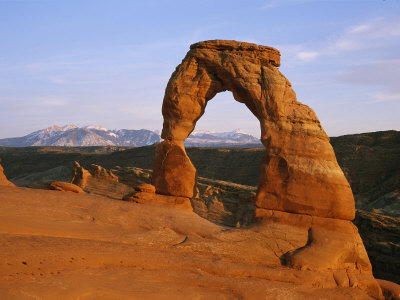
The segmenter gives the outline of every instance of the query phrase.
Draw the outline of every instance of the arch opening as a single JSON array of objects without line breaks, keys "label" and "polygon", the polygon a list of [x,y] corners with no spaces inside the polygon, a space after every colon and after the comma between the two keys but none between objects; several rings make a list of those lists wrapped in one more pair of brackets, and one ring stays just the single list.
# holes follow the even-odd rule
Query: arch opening
[{"label": "arch opening", "polygon": [[216,94],[213,98],[208,101],[203,115],[197,120],[194,132],[202,131],[205,132],[229,132],[237,130],[241,130],[259,139],[260,139],[260,124],[258,120],[246,106],[246,105],[235,100],[231,92],[228,90]]},{"label": "arch opening", "polygon": [[[246,226],[253,222],[255,195],[264,149],[250,149],[250,147],[262,147],[260,140],[260,125],[258,120],[244,104],[235,100],[232,94],[229,90],[217,94],[207,102],[204,113],[196,123],[194,130],[184,142],[187,154],[199,174],[195,186],[195,193],[191,201],[194,212],[214,222],[230,226]],[[245,193],[242,185],[247,185]],[[213,180],[221,180],[225,183],[217,182]]]}]

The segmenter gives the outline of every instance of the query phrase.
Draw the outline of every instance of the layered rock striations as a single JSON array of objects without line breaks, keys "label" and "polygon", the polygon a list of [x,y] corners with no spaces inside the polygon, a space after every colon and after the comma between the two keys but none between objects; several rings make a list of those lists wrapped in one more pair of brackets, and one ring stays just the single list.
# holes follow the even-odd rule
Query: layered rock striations
[{"label": "layered rock striations", "polygon": [[91,164],[88,168],[88,170],[83,167],[77,162],[75,160],[75,167],[73,172],[74,174],[71,180],[71,183],[78,186],[86,192],[93,194],[101,195],[109,197],[115,199],[121,199],[125,195],[130,192],[132,192],[133,188],[123,183],[120,183],[118,178],[112,171],[95,164]]}]

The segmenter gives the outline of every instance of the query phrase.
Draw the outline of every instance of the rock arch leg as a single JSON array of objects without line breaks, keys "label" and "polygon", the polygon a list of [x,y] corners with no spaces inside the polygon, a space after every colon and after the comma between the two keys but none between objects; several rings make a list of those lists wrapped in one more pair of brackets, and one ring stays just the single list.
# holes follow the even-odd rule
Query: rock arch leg
[{"label": "rock arch leg", "polygon": [[192,198],[194,195],[196,180],[196,170],[187,155],[182,141],[172,141],[166,140],[157,145],[154,164],[152,180],[153,185],[156,187],[156,191],[161,194],[176,196],[181,197]]}]

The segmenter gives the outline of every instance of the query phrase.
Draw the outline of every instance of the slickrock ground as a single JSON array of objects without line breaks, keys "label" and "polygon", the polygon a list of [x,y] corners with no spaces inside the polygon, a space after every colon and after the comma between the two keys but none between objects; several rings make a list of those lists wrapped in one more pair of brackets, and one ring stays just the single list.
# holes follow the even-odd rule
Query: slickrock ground
[{"label": "slickrock ground", "polygon": [[[2,186],[0,190],[0,294],[6,299],[215,299],[369,299],[366,293],[356,287],[359,283],[355,274],[338,274],[334,277],[331,270],[323,271],[299,270],[281,266],[282,254],[307,242],[307,235],[302,228],[282,224],[254,225],[246,229],[221,226],[200,217],[191,211],[168,206],[158,206],[119,201],[93,195]],[[350,278],[341,285],[351,284],[354,288],[337,286],[338,278]]]},{"label": "slickrock ground", "polygon": [[[251,224],[255,207],[251,199],[255,197],[256,188],[224,181],[215,180],[199,177],[197,185],[199,192],[192,200],[194,211],[201,216],[215,223],[239,227]],[[400,283],[398,275],[399,261],[400,225],[398,219],[362,211],[357,211],[355,223],[359,229],[373,267],[373,271],[376,278],[380,278]],[[101,184],[101,177],[97,176],[95,182],[85,187],[86,192],[116,199],[116,190],[120,196],[126,191],[126,186],[133,187],[150,182],[151,170],[142,169],[134,167],[116,167],[110,171],[118,177],[118,183],[106,180]],[[47,188],[48,181],[57,181],[62,180],[71,181],[74,173],[73,168],[57,167],[47,171],[39,172],[21,178],[24,184],[38,188]],[[111,182],[113,189],[105,189],[105,185],[110,187]],[[45,180],[46,184],[38,184]],[[103,172],[106,176],[109,171]],[[86,168],[91,169],[89,164]],[[209,149],[215,151],[220,149]],[[231,152],[232,149],[225,149]]]}]

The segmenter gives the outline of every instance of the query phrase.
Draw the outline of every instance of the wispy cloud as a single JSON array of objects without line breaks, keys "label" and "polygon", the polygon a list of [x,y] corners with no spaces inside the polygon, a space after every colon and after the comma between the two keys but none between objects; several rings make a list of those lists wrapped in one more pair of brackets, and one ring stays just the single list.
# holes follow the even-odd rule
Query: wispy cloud
[{"label": "wispy cloud", "polygon": [[381,93],[377,93],[372,95],[374,102],[382,102],[395,101],[399,101],[400,103],[400,93],[393,93],[383,92]]},{"label": "wispy cloud", "polygon": [[344,56],[348,53],[354,55],[355,52],[363,52],[363,55],[372,51],[383,50],[382,54],[390,51],[393,53],[400,53],[400,21],[396,20],[386,20],[381,18],[377,18],[368,22],[357,24],[343,30],[341,34],[337,37],[329,37],[323,41],[314,41],[306,43],[293,45],[284,45],[280,48],[285,50],[290,56],[301,62],[309,62],[316,59],[321,58]]},{"label": "wispy cloud", "polygon": [[297,54],[297,58],[304,61],[309,61],[314,59],[320,55],[322,54],[315,51],[302,51]]},{"label": "wispy cloud", "polygon": [[386,60],[379,60],[357,64],[346,70],[337,73],[335,78],[337,82],[346,84],[359,85],[370,87],[377,87],[382,91],[373,93],[370,95],[370,99],[366,102],[379,102],[400,101],[400,86],[399,82],[400,74],[400,59],[388,59]]},{"label": "wispy cloud", "polygon": [[267,10],[276,8],[284,6],[292,5],[296,5],[310,2],[314,2],[318,0],[272,0],[270,1],[269,1],[259,9],[263,10]]}]

